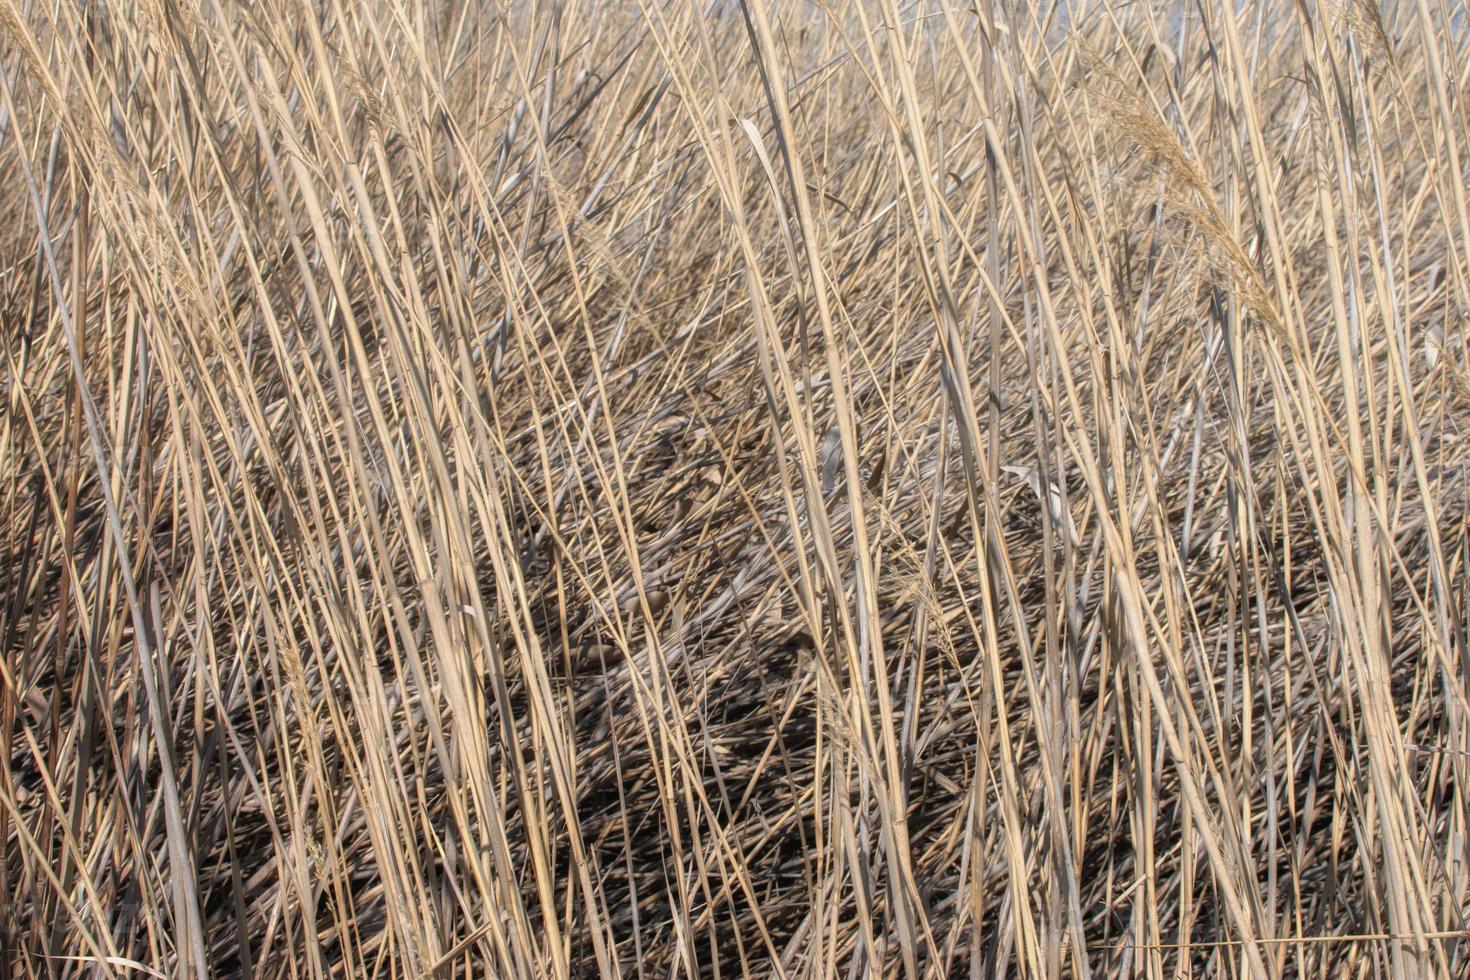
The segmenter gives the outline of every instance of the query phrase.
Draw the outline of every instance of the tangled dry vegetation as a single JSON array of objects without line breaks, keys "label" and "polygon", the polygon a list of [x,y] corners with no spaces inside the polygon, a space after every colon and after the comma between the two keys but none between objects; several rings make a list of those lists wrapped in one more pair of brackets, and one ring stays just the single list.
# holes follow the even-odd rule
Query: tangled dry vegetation
[{"label": "tangled dry vegetation", "polygon": [[160,3],[0,0],[0,485],[2,976],[521,977],[1464,977],[1470,969],[1470,673],[1466,610],[1470,410],[1467,26],[1463,0],[1021,4],[917,2],[212,0]]}]

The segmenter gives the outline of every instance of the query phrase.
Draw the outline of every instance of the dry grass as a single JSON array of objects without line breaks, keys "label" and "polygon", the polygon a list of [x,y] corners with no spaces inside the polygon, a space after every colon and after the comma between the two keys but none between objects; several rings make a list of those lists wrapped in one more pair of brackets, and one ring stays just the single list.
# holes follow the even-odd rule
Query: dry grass
[{"label": "dry grass", "polygon": [[1463,977],[1470,973],[1470,527],[1470,174],[1467,11],[1463,0],[1135,3],[1019,4],[549,0],[458,4],[376,0],[0,1],[0,650],[1,976],[536,977]]}]

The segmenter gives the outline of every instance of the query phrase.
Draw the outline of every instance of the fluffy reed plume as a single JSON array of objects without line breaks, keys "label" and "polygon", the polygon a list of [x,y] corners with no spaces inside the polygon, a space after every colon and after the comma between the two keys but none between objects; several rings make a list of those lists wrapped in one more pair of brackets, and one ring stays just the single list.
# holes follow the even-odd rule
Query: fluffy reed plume
[{"label": "fluffy reed plume", "polygon": [[1470,974],[1470,572],[1470,196],[1464,0],[999,3],[529,0],[525,2],[0,0],[0,741],[0,976],[521,977],[1463,977]]}]

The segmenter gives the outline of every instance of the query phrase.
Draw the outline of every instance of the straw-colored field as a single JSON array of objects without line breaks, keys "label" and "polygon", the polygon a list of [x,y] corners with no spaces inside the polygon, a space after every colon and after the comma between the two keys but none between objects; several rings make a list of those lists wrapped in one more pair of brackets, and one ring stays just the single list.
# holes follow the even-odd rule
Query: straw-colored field
[{"label": "straw-colored field", "polygon": [[1470,976],[1470,73],[1466,0],[1071,0],[1063,5],[939,0],[0,0],[0,938],[0,979],[71,976],[824,978],[897,977],[1458,977]]}]

